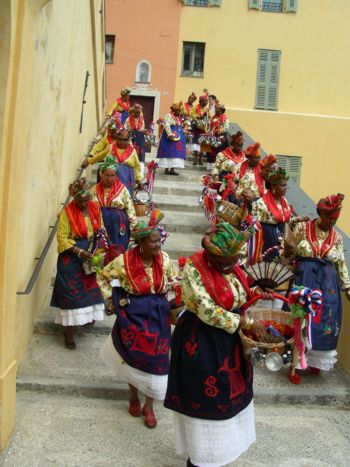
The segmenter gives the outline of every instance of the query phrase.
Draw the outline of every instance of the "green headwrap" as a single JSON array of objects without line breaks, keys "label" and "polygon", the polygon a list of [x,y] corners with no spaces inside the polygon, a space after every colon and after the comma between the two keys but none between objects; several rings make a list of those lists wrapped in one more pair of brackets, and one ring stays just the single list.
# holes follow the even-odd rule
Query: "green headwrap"
[{"label": "green headwrap", "polygon": [[202,245],[206,250],[215,255],[228,257],[235,256],[246,241],[249,235],[249,232],[241,232],[236,229],[230,224],[228,222],[220,221],[219,223],[212,226],[205,234],[202,241]]},{"label": "green headwrap", "polygon": [[273,171],[269,173],[267,178],[271,185],[276,185],[282,183],[280,182],[284,180],[288,181],[289,179],[289,175],[286,171],[286,170],[280,167],[275,171]]},{"label": "green headwrap", "polygon": [[113,155],[108,155],[102,162],[98,164],[101,174],[102,173],[106,170],[109,169],[115,170],[113,171],[118,172],[119,166],[118,162],[116,160]]}]

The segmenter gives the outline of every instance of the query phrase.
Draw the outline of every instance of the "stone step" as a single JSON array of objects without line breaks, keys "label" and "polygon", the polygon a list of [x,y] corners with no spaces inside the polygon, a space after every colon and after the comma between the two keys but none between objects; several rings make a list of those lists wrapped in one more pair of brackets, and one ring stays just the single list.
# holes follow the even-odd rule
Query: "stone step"
[{"label": "stone step", "polygon": [[193,233],[177,233],[170,234],[165,243],[164,248],[163,246],[164,251],[168,253],[171,259],[176,260],[181,256],[189,256],[200,249],[201,245],[202,235]]},{"label": "stone step", "polygon": [[155,181],[153,194],[163,194],[179,196],[187,196],[196,195],[200,196],[203,187],[199,183],[195,182],[189,182],[185,183],[181,181],[156,180]]},{"label": "stone step", "polygon": [[[128,398],[127,384],[117,380],[113,373],[104,363],[99,355],[99,351],[106,338],[106,335],[81,335],[76,338],[77,348],[74,352],[66,349],[63,344],[63,337],[54,335],[34,334],[26,354],[18,370],[17,387],[19,391],[23,390],[98,398]],[[304,372],[301,386],[295,386],[287,381],[288,369],[282,369],[277,372],[271,372],[266,369],[254,369],[254,382],[255,404],[298,404],[307,406],[316,405],[338,408],[350,408],[350,387],[349,378],[345,376],[341,369],[337,368],[330,372],[322,372],[317,378],[308,372]]]},{"label": "stone step", "polygon": [[171,195],[154,193],[153,200],[157,208],[164,210],[171,211],[194,212],[203,213],[203,210],[198,201],[199,201],[200,193],[196,196],[177,196]]},{"label": "stone step", "polygon": [[166,227],[167,231],[171,233],[175,232],[184,233],[194,233],[203,234],[205,230],[209,227],[209,222],[205,217],[203,212],[174,211],[170,211],[164,210],[163,213],[165,217],[162,222]]}]

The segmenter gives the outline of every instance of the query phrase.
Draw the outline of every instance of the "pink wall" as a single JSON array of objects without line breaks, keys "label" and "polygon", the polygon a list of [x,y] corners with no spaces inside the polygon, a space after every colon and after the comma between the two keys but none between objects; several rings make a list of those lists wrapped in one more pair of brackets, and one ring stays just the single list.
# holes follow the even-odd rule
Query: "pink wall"
[{"label": "pink wall", "polygon": [[160,90],[160,116],[168,112],[174,97],[180,21],[181,5],[180,0],[106,0],[105,4],[106,12],[106,34],[115,34],[114,64],[106,64],[106,75],[107,97],[106,109],[108,109],[113,101],[120,96],[120,89],[128,86],[133,87],[135,79],[137,62],[144,60],[150,62],[152,67],[150,88]]}]

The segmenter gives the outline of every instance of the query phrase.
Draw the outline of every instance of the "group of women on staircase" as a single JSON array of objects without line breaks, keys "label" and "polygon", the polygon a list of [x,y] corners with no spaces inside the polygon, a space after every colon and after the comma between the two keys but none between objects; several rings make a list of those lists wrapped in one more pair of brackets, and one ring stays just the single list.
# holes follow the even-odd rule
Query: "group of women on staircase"
[{"label": "group of women on staircase", "polygon": [[[331,369],[336,361],[336,346],[341,324],[341,288],[350,297],[350,281],[344,258],[342,238],[334,228],[342,207],[343,195],[333,195],[320,200],[317,205],[318,218],[311,220],[297,215],[285,196],[289,177],[272,153],[262,159],[260,143],[252,143],[244,149],[244,136],[240,130],[230,137],[224,105],[206,91],[195,107],[196,95],[192,93],[185,104],[175,102],[161,123],[162,129],[157,156],[167,175],[177,175],[176,169],[183,169],[187,151],[193,151],[194,164],[202,165],[206,154],[209,172],[205,178],[207,187],[206,195],[231,206],[225,219],[217,213],[210,212],[211,222],[203,237],[200,249],[188,258],[182,258],[180,270],[176,270],[169,256],[162,248],[168,234],[160,223],[164,215],[153,205],[147,218],[137,219],[133,203],[134,189],[142,186],[142,165],[145,161],[143,107],[129,102],[130,89],[126,88],[113,105],[105,132],[82,164],[82,169],[99,162],[98,183],[91,188],[85,177],[70,184],[69,192],[73,199],[60,213],[57,232],[58,248],[57,272],[51,304],[58,308],[55,321],[64,326],[66,348],[75,349],[74,326],[93,324],[107,313],[117,315],[112,331],[101,350],[101,357],[130,388],[129,412],[132,417],[142,417],[147,428],[156,428],[157,422],[152,400],[164,400],[164,406],[174,412],[176,452],[188,456],[187,466],[219,467],[234,461],[255,441],[252,364],[243,351],[240,334],[247,331],[263,343],[274,344],[279,341],[260,321],[244,314],[245,306],[257,297],[273,301],[273,290],[252,284],[244,270],[247,265],[260,261],[288,263],[294,272],[294,284],[322,290],[322,310],[312,318],[312,349],[307,354],[310,369],[314,374]],[[293,384],[301,384],[300,374],[293,368],[288,377]],[[172,308],[182,309],[173,322],[175,329],[171,337]],[[169,300],[170,291],[175,292],[175,299]],[[146,396],[143,405],[139,394]]]}]

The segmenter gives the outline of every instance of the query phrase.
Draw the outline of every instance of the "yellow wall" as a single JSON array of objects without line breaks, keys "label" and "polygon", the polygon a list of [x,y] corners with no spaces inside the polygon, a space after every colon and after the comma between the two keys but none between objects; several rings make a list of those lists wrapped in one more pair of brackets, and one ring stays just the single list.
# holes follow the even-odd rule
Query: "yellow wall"
[{"label": "yellow wall", "polygon": [[[0,219],[0,343],[0,449],[4,447],[13,427],[14,416],[16,364],[23,356],[32,333],[34,319],[42,304],[48,289],[53,268],[56,259],[55,242],[51,247],[33,291],[30,295],[17,295],[17,291],[24,289],[50,232],[50,226],[54,224],[62,202],[67,198],[67,186],[74,178],[90,140],[100,125],[104,111],[103,107],[104,45],[103,0],[33,0],[24,2],[20,0],[0,0],[0,23],[9,25],[8,33],[0,34],[0,116],[3,120],[3,131],[0,136]],[[79,129],[86,70],[90,73],[85,100],[82,133]]]},{"label": "yellow wall", "polygon": [[[297,13],[271,13],[248,9],[248,1],[222,0],[222,6],[209,8],[183,6],[181,19],[176,88],[176,99],[186,99],[192,90],[199,94],[205,86],[226,105],[230,121],[238,123],[256,140],[261,142],[265,150],[273,153],[302,156],[301,186],[315,201],[320,197],[339,191],[347,195],[339,225],[350,236],[350,192],[347,178],[350,166],[347,137],[350,127],[350,59],[344,52],[349,41],[347,22],[350,15],[350,1],[338,0],[335,9],[333,0],[299,0]],[[278,112],[254,111],[258,48],[281,50]],[[182,41],[205,42],[204,78],[181,77]]]}]

